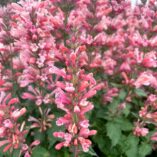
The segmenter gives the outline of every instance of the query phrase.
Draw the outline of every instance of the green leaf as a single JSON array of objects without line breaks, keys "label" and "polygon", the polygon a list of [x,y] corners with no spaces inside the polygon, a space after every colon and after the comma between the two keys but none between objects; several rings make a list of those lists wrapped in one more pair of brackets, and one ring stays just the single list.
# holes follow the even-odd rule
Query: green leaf
[{"label": "green leaf", "polygon": [[142,143],[139,148],[139,153],[138,157],[144,157],[149,154],[150,154],[152,150],[151,145],[146,143]]},{"label": "green leaf", "polygon": [[124,131],[131,131],[133,127],[132,123],[127,119],[124,118],[124,117],[120,117],[115,119],[115,123],[119,124],[120,129]]},{"label": "green leaf", "polygon": [[0,157],[3,157],[3,148],[1,146],[0,151]]},{"label": "green leaf", "polygon": [[142,97],[146,97],[147,95],[145,91],[141,89],[135,89],[135,93],[139,96]]},{"label": "green leaf", "polygon": [[138,145],[139,139],[136,137],[132,135],[130,135],[129,137],[128,135],[127,141],[126,141],[128,149],[127,149],[126,153],[127,157],[138,157]]},{"label": "green leaf", "polygon": [[14,150],[13,153],[13,157],[18,157],[20,153],[20,150]]},{"label": "green leaf", "polygon": [[111,139],[112,145],[113,146],[115,146],[117,144],[121,137],[121,132],[120,125],[114,122],[108,122],[106,125],[107,132],[107,136]]},{"label": "green leaf", "polygon": [[40,142],[44,142],[45,140],[45,134],[42,132],[38,132],[40,131],[36,130],[34,136],[35,140],[40,140]]},{"label": "green leaf", "polygon": [[53,136],[53,131],[54,133],[53,129],[48,129],[47,132],[49,145],[49,149],[50,148],[55,144],[55,142],[59,139]]},{"label": "green leaf", "polygon": [[120,100],[124,100],[127,95],[127,92],[125,90],[121,90],[118,97],[119,97]]},{"label": "green leaf", "polygon": [[84,152],[80,154],[80,157],[98,157],[98,156],[95,151],[91,148],[88,149],[90,150],[86,153],[84,153]]},{"label": "green leaf", "polygon": [[89,152],[88,150],[88,154],[92,155],[90,156],[94,156],[98,157],[98,156],[94,150],[90,147]]},{"label": "green leaf", "polygon": [[70,155],[71,153],[70,154],[67,148],[63,147],[65,148],[63,148],[60,150],[59,151],[54,149],[55,148],[50,149],[50,152],[51,156],[49,157],[70,157],[69,153]]},{"label": "green leaf", "polygon": [[125,108],[123,110],[123,114],[127,117],[129,115],[131,107],[131,105],[127,103]]},{"label": "green leaf", "polygon": [[124,102],[126,95],[127,97],[127,92],[125,90],[121,90],[118,96],[116,98],[115,96],[113,100],[110,104],[109,106],[108,104],[108,108],[111,113],[115,113],[117,110],[118,105],[123,102]]},{"label": "green leaf", "polygon": [[[94,141],[98,146],[99,149],[104,153],[106,153],[105,150],[106,149],[105,142],[110,142],[109,139],[107,140],[101,135],[103,134],[95,134],[97,135],[93,136]],[[107,144],[107,146],[108,146],[108,145]]]},{"label": "green leaf", "polygon": [[36,147],[34,150],[33,148],[32,157],[50,157],[50,155],[48,151],[44,148],[40,146]]},{"label": "green leaf", "polygon": [[114,87],[121,88],[123,85],[122,84],[112,83],[110,84]]},{"label": "green leaf", "polygon": [[54,120],[52,123],[52,127],[48,129],[46,133],[47,133],[49,145],[48,149],[49,148],[50,149],[56,142],[56,141],[60,140],[59,139],[53,136],[53,133],[56,131],[61,130],[59,131],[64,131],[65,129],[65,127],[64,126],[60,127],[56,126],[56,124]]}]

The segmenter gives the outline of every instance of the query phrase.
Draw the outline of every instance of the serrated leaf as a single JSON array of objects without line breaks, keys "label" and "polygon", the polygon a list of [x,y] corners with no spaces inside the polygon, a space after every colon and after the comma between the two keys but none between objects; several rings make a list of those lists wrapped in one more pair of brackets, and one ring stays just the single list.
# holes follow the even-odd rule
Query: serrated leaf
[{"label": "serrated leaf", "polygon": [[49,144],[49,148],[51,148],[55,143],[58,139],[57,138],[53,136],[53,131],[54,133],[53,129],[49,129],[48,131],[47,129],[48,140]]},{"label": "serrated leaf", "polygon": [[127,142],[128,148],[128,150],[126,152],[127,157],[138,157],[138,145],[139,139],[136,137],[132,135],[130,135],[127,139],[126,144]]},{"label": "serrated leaf", "polygon": [[44,148],[40,146],[37,146],[39,147],[34,148],[32,153],[32,157],[50,157],[50,155],[48,151]]},{"label": "serrated leaf", "polygon": [[139,147],[139,153],[138,157],[144,157],[149,154],[151,154],[149,153],[153,150],[152,149],[151,145],[146,143],[142,143]]},{"label": "serrated leaf", "polygon": [[119,124],[120,129],[124,131],[128,131],[132,130],[133,126],[131,122],[127,119],[124,118],[124,117],[120,117],[115,119],[115,123]]},{"label": "serrated leaf", "polygon": [[97,135],[93,136],[94,141],[97,143],[100,150],[104,147],[104,140],[102,134],[95,134]]},{"label": "serrated leaf", "polygon": [[121,137],[121,130],[119,124],[118,124],[114,122],[108,122],[106,125],[107,132],[107,136],[111,139],[112,145],[113,146],[115,146],[117,144]]}]

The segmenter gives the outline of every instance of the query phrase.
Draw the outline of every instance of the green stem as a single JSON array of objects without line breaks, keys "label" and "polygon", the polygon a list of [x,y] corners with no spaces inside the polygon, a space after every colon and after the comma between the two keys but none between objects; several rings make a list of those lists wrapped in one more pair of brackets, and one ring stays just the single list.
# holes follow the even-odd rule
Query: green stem
[{"label": "green stem", "polygon": [[18,157],[21,157],[22,151],[20,150]]},{"label": "green stem", "polygon": [[74,148],[74,157],[79,157],[78,152],[78,147],[76,145]]}]

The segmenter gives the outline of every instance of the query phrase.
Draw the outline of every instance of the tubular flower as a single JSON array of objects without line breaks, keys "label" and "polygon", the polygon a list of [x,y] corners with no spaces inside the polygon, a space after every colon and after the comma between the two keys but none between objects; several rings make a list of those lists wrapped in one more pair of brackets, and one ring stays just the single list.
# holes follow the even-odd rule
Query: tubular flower
[{"label": "tubular flower", "polygon": [[[63,146],[68,147],[77,147],[78,151],[77,154],[80,150],[80,146],[82,147],[83,151],[87,152],[91,144],[91,141],[87,138],[90,136],[96,134],[96,130],[88,130],[89,125],[90,127],[88,119],[86,119],[85,113],[88,112],[94,108],[94,105],[90,102],[87,100],[92,97],[96,94],[96,92],[102,88],[103,84],[99,84],[97,85],[95,80],[93,77],[92,73],[88,74],[86,74],[82,67],[79,64],[82,53],[81,49],[82,47],[81,45],[76,51],[66,55],[65,60],[67,68],[66,75],[67,76],[64,80],[63,82],[57,82],[57,90],[55,90],[55,102],[57,105],[57,107],[65,111],[65,115],[64,116],[57,119],[56,123],[59,127],[60,126],[64,125],[66,128],[68,132],[54,132],[53,134],[55,137],[62,138],[64,141],[56,145],[56,149],[61,149]],[[67,78],[70,76],[71,79]]]},{"label": "tubular flower", "polygon": [[11,94],[6,95],[5,93],[1,92],[0,103],[0,139],[1,137],[0,146],[6,145],[5,146],[3,151],[5,152],[9,150],[16,149],[21,149],[21,145],[25,142],[25,139],[22,137],[28,132],[25,130],[20,130],[20,125],[17,120],[26,113],[26,108],[18,109],[15,108],[14,105],[15,104],[19,102],[17,98],[11,98]]}]

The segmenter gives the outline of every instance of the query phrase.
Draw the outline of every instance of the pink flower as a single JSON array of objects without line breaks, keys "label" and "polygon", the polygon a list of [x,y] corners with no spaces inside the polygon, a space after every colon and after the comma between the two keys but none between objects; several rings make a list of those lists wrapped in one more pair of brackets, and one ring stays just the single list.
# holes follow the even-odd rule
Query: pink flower
[{"label": "pink flower", "polygon": [[69,117],[61,117],[57,119],[56,124],[57,126],[61,126],[65,124],[68,124],[70,122],[68,118]]},{"label": "pink flower", "polygon": [[157,67],[157,60],[156,53],[154,52],[150,52],[146,54],[142,62],[142,64],[146,67],[150,68],[153,67],[153,68]]},{"label": "pink flower", "polygon": [[81,127],[86,128],[90,127],[89,126],[89,120],[84,120],[79,123]]},{"label": "pink flower", "polygon": [[130,72],[131,70],[130,64],[126,62],[123,62],[120,67],[120,70],[123,71]]},{"label": "pink flower", "polygon": [[58,143],[55,147],[56,150],[60,150],[64,145],[64,142],[60,142],[62,143]]},{"label": "pink flower", "polygon": [[149,132],[147,128],[141,128],[137,126],[134,130],[134,135],[139,136],[146,136],[148,133]]},{"label": "pink flower", "polygon": [[140,74],[140,75],[134,83],[134,86],[135,84],[136,88],[140,88],[142,85],[155,87],[156,89],[157,85],[157,81],[155,77],[153,76],[151,72],[147,71]]},{"label": "pink flower", "polygon": [[102,65],[104,69],[107,74],[112,75],[115,67],[117,64],[117,63],[114,59],[110,58],[106,58],[103,62]]},{"label": "pink flower", "polygon": [[10,119],[7,119],[3,121],[4,126],[7,128],[13,128],[13,124]]},{"label": "pink flower", "polygon": [[24,154],[24,157],[31,157],[31,156],[28,151]]},{"label": "pink flower", "polygon": [[0,137],[4,137],[6,128],[4,127],[0,127]]},{"label": "pink flower", "polygon": [[87,139],[85,139],[81,137],[78,138],[78,139],[81,145],[84,152],[88,152],[89,150],[90,144],[91,146],[91,141]]},{"label": "pink flower", "polygon": [[157,141],[157,133],[155,132],[151,137],[152,142],[153,141]]},{"label": "pink flower", "polygon": [[28,91],[31,93],[25,92],[23,93],[22,96],[23,99],[34,100],[37,106],[40,106],[41,105],[43,101],[43,97],[42,94],[38,88],[33,88],[32,86],[28,86]]},{"label": "pink flower", "polygon": [[155,102],[157,100],[157,96],[153,94],[149,95],[147,99],[149,103],[150,102],[152,103]]},{"label": "pink flower", "polygon": [[112,89],[108,89],[107,91],[108,92],[104,94],[103,97],[104,102],[112,102],[113,98],[114,97],[118,96],[118,91],[119,93],[118,88],[110,88]]},{"label": "pink flower", "polygon": [[38,140],[36,140],[32,142],[30,146],[32,147],[36,146],[40,144],[40,141]]},{"label": "pink flower", "polygon": [[9,140],[2,140],[4,141],[0,141],[0,146],[1,148],[4,144],[5,145],[9,143]]},{"label": "pink flower", "polygon": [[21,108],[23,109],[18,110],[20,109],[17,109],[11,113],[11,117],[15,119],[17,119],[22,116],[22,115],[26,113],[26,108]]},{"label": "pink flower", "polygon": [[110,25],[110,21],[109,17],[105,16],[103,16],[101,20],[94,28],[95,29],[99,31],[107,30],[109,23]]}]

